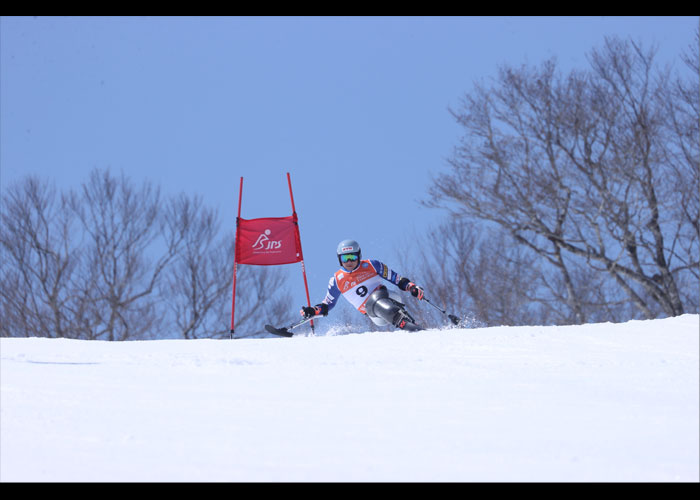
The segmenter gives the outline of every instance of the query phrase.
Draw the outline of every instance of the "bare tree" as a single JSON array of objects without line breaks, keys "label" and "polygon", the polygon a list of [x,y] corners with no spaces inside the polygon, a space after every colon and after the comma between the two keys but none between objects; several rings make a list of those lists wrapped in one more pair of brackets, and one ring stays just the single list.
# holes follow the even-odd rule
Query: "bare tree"
[{"label": "bare tree", "polygon": [[0,333],[4,336],[30,336],[39,335],[63,337],[70,336],[75,327],[74,319],[71,312],[79,308],[80,299],[74,294],[73,281],[76,267],[80,257],[80,250],[73,236],[76,229],[75,218],[65,199],[57,194],[55,187],[34,177],[28,177],[23,183],[14,185],[2,197],[2,216],[0,228],[0,249],[2,264],[0,275],[0,310],[2,314]]},{"label": "bare tree", "polygon": [[111,340],[120,340],[144,338],[158,333],[157,301],[153,292],[164,270],[178,252],[184,236],[175,212],[163,208],[159,190],[146,181],[138,188],[123,175],[116,177],[107,170],[94,170],[78,192],[70,192],[70,204],[80,223],[85,238],[82,268],[82,289],[90,298],[80,317],[83,338]]},{"label": "bare tree", "polygon": [[[614,284],[645,318],[681,314],[687,309],[678,286],[698,269],[697,212],[692,210],[684,217],[679,219],[679,206],[698,196],[697,191],[680,193],[674,189],[678,181],[693,185],[697,169],[681,169],[673,160],[680,151],[672,149],[667,112],[668,100],[672,98],[669,72],[655,69],[654,52],[634,43],[609,38],[602,49],[591,52],[591,71],[574,71],[562,78],[553,59],[536,68],[503,68],[493,86],[477,85],[473,93],[465,96],[460,111],[451,111],[466,134],[450,160],[451,172],[437,177],[430,190],[430,206],[447,208],[458,217],[495,224],[557,272],[558,286],[577,322],[585,320],[586,303],[576,276],[584,264]],[[697,166],[697,149],[689,154],[690,164]]]},{"label": "bare tree", "polygon": [[220,327],[211,324],[209,318],[211,309],[223,310],[223,300],[227,286],[220,276],[226,269],[227,248],[218,247],[216,239],[218,230],[215,211],[202,207],[201,198],[190,199],[183,194],[174,201],[180,214],[180,222],[184,237],[182,250],[172,265],[161,288],[161,295],[173,313],[177,331],[183,338],[197,338],[210,335]]},{"label": "bare tree", "polygon": [[685,259],[687,255],[697,255],[698,240],[700,235],[700,143],[697,139],[700,135],[700,92],[698,88],[698,75],[700,75],[700,31],[695,32],[695,42],[681,58],[688,70],[686,78],[678,77],[672,84],[669,96],[665,101],[667,113],[665,125],[668,131],[669,142],[665,146],[665,161],[673,172],[669,180],[679,200],[674,218],[687,227],[687,231],[679,232],[678,236],[671,244],[680,249],[673,254],[690,271],[679,276],[682,282],[679,286],[683,304],[690,304],[689,310],[700,310],[700,293],[698,289],[700,281],[700,270],[691,259]]},{"label": "bare tree", "polygon": [[[182,249],[171,267],[161,292],[173,315],[178,335],[184,338],[197,338],[228,337],[230,326],[231,283],[235,244],[233,234],[227,234],[222,238],[218,239],[220,225],[217,212],[202,206],[201,198],[189,199],[183,195],[174,200],[180,217],[180,225],[185,235]],[[256,333],[261,332],[265,323],[278,324],[291,303],[291,297],[285,289],[286,276],[280,269],[261,266],[240,266],[238,274],[238,309],[237,326],[239,330]]]},{"label": "bare tree", "polygon": [[[60,195],[50,183],[31,177],[10,187],[2,198],[0,293],[0,336],[40,336],[119,340],[181,336],[185,338],[217,337],[228,331],[233,242],[231,234],[218,239],[219,226],[217,212],[204,208],[199,198],[190,199],[184,195],[163,199],[157,189],[147,182],[138,187],[123,175],[116,177],[108,171],[95,170],[79,190]],[[243,266],[252,268],[240,273],[239,324],[255,328],[256,321],[278,322],[281,311],[288,309],[289,297],[284,290],[285,274],[276,269],[262,269],[255,266]]]},{"label": "bare tree", "polygon": [[[412,265],[401,264],[416,270],[416,279],[425,289],[431,300],[442,309],[474,324],[487,326],[528,324],[540,320],[542,307],[534,299],[539,277],[536,266],[531,265],[532,257],[527,255],[527,250],[506,244],[504,234],[489,229],[476,231],[473,225],[464,220],[449,220],[419,238],[418,251],[412,257],[417,261]],[[415,312],[423,325],[434,327],[442,326],[448,320],[433,308],[422,307]]]},{"label": "bare tree", "polygon": [[[415,263],[401,265],[416,270],[416,280],[425,287],[426,293],[443,309],[462,317],[465,325],[482,326],[543,324],[571,324],[587,322],[612,321],[632,312],[624,296],[584,263],[567,261],[565,267],[569,278],[553,270],[547,260],[543,260],[527,246],[515,244],[507,234],[495,227],[488,227],[462,219],[445,221],[425,235],[416,238],[418,251],[411,256]],[[416,313],[421,323],[434,328],[446,324],[446,318],[432,308],[422,307]],[[568,282],[576,283],[575,296],[571,297]]]}]

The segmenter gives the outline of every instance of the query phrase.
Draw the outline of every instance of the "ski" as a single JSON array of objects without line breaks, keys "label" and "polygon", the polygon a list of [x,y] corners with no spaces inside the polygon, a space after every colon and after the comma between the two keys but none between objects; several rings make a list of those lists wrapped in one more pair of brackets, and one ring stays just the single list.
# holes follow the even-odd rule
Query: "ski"
[{"label": "ski", "polygon": [[293,337],[293,332],[288,331],[308,322],[319,318],[324,316],[314,316],[309,318],[305,318],[287,327],[277,328],[272,325],[265,325],[265,329],[270,333],[280,336],[287,337]]},{"label": "ski", "polygon": [[270,333],[274,334],[275,335],[286,337],[292,337],[293,333],[289,331],[286,327],[281,328],[277,328],[273,326],[268,324],[269,325],[265,325],[265,329]]}]

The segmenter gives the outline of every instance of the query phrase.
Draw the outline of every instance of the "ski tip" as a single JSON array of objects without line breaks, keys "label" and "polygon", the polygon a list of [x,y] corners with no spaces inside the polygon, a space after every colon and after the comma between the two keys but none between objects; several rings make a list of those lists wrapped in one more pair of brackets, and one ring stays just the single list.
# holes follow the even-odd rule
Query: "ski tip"
[{"label": "ski tip", "polygon": [[275,335],[286,337],[292,337],[293,333],[287,330],[287,328],[275,328],[274,326],[270,325],[265,325],[265,329],[270,333],[271,333]]}]

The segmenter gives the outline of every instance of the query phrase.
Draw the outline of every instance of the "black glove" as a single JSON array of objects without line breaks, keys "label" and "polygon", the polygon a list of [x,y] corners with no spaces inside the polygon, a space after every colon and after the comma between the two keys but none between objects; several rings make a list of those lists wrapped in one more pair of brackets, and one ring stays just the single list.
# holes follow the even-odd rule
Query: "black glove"
[{"label": "black glove", "polygon": [[301,316],[308,319],[318,315],[325,316],[328,312],[328,308],[327,304],[322,303],[315,306],[316,307],[304,306],[302,307],[300,312]]},{"label": "black glove", "polygon": [[311,307],[303,306],[300,312],[302,317],[306,318],[310,318],[316,315],[316,309],[313,307]]},{"label": "black glove", "polygon": [[423,300],[424,292],[422,288],[411,282],[409,282],[406,288],[406,291],[410,292],[411,294],[419,300]]}]

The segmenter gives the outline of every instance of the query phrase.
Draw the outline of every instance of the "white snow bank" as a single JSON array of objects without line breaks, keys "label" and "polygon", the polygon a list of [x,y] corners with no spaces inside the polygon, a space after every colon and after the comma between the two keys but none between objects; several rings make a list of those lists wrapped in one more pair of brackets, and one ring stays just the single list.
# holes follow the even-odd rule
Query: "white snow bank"
[{"label": "white snow bank", "polygon": [[699,481],[699,316],[686,315],[662,320],[563,327],[511,327],[417,332],[379,332],[339,336],[227,340],[178,340],[111,342],[32,338],[0,338],[1,369],[0,434],[0,481]]}]

